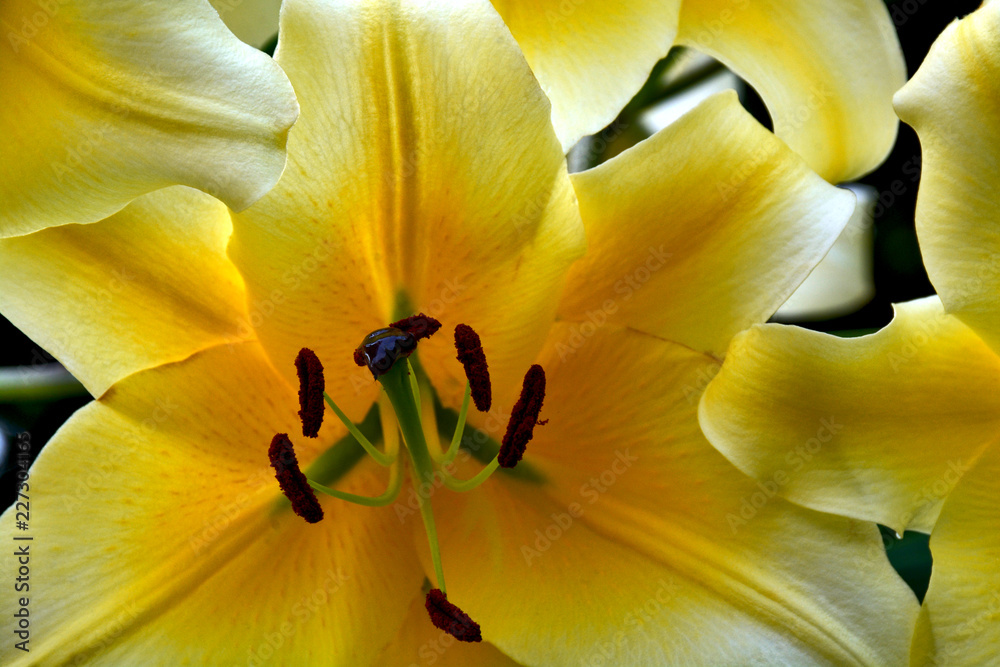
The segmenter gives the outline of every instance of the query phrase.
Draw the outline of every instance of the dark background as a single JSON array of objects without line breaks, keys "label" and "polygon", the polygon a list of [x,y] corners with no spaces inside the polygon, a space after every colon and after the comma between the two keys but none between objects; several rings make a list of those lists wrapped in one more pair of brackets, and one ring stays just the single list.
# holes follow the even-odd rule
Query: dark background
[{"label": "dark background", "polygon": [[[914,228],[914,213],[917,185],[912,169],[919,161],[920,149],[916,134],[902,123],[896,145],[883,165],[860,181],[875,188],[880,195],[874,218],[874,273],[876,297],[856,313],[828,321],[803,323],[806,327],[829,332],[852,331],[878,328],[888,323],[892,316],[891,304],[933,294],[934,290],[923,270]],[[915,72],[935,38],[948,23],[975,10],[980,0],[905,0],[897,2],[887,0],[906,58],[909,75]],[[18,433],[29,432],[34,456],[68,417],[90,400],[89,396],[76,396],[41,402],[0,403],[0,437],[10,444]],[[900,541],[885,528],[884,540],[891,561],[919,596],[923,596],[931,565],[926,536],[909,533]],[[54,360],[6,320],[0,316],[0,366],[16,367],[36,365]],[[9,506],[15,498],[15,481],[11,460],[0,453],[0,509]],[[770,127],[770,119],[760,99],[752,91],[745,101],[747,108],[762,122]]]}]

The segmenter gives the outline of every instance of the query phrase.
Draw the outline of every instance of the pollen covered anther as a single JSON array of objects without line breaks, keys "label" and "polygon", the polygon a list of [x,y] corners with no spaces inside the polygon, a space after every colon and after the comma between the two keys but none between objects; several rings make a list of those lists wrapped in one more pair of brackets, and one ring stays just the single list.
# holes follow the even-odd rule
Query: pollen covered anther
[{"label": "pollen covered anther", "polygon": [[548,421],[537,421],[544,399],[546,380],[543,368],[537,364],[530,367],[524,378],[521,394],[512,411],[498,457],[498,462],[501,467],[512,468],[520,461],[526,449],[527,443],[532,439],[534,427]]},{"label": "pollen covered anther", "polygon": [[322,424],[324,413],[324,395],[325,387],[324,370],[322,364],[315,353],[308,348],[302,348],[296,358],[295,363],[300,383],[299,394],[300,409],[298,413],[302,422],[303,436],[315,438]]},{"label": "pollen covered anther", "polygon": [[283,493],[290,501],[294,512],[310,523],[318,523],[323,517],[323,511],[315,494],[306,477],[300,470],[293,446],[287,434],[279,433],[273,437],[268,454],[271,466],[275,469],[275,476]]},{"label": "pollen covered anther", "polygon": [[389,327],[399,329],[411,335],[418,341],[429,337],[436,333],[442,326],[440,322],[432,317],[419,313],[419,314],[407,317],[390,324]]},{"label": "pollen covered anther", "polygon": [[460,641],[467,642],[482,642],[480,626],[458,607],[447,600],[447,595],[438,589],[431,589],[427,594],[425,601],[425,606],[432,622],[437,627]]},{"label": "pollen covered anther", "polygon": [[458,324],[455,329],[454,335],[457,358],[463,365],[471,390],[471,396],[477,409],[481,412],[488,412],[491,406],[492,398],[489,370],[479,336],[472,328],[465,324]]}]

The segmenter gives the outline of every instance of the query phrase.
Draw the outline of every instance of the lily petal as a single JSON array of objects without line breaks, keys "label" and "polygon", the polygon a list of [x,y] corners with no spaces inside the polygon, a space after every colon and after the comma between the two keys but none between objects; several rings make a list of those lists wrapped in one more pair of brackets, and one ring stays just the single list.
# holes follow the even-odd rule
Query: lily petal
[{"label": "lily petal", "polygon": [[582,136],[595,133],[609,124],[642,86],[656,62],[666,56],[676,36],[681,0],[624,0],[616,2],[594,2],[555,0],[526,2],[522,0],[493,0],[493,4],[508,26],[552,103],[552,120],[564,149],[568,151]]},{"label": "lily petal", "polygon": [[721,356],[733,335],[753,324],[763,322],[783,303],[831,247],[851,216],[855,202],[851,193],[831,187],[741,108],[734,92],[717,94],[667,128],[600,167],[572,176],[592,252],[573,265],[559,311],[561,318],[601,325],[605,321],[626,325]]},{"label": "lily petal", "polygon": [[[306,524],[285,506],[267,459],[267,445],[276,430],[293,433],[297,425],[295,392],[273,370],[257,342],[208,349],[187,360],[130,376],[75,415],[44,449],[30,472],[31,500],[46,510],[32,515],[31,531],[45,538],[46,549],[32,551],[32,565],[46,576],[31,583],[31,652],[23,655],[7,641],[0,649],[3,664],[157,664],[318,664],[370,664],[403,621],[423,579],[409,533],[401,530],[393,512],[333,502],[325,503],[326,519],[318,524]],[[337,484],[358,493],[371,493],[385,482],[363,464]],[[332,440],[328,433],[321,440],[301,442],[300,460],[307,462]],[[14,531],[13,507],[0,520],[6,541]],[[4,558],[1,572],[10,577],[14,559]]]},{"label": "lily petal", "polygon": [[1000,524],[1000,506],[996,500],[997,481],[1000,477],[1000,447],[991,447],[961,480],[945,502],[930,541],[934,561],[930,583],[917,624],[910,665],[965,665],[988,664],[995,661],[1000,640],[1000,577],[996,565],[1000,557],[1000,540],[994,527]]},{"label": "lily petal", "polygon": [[843,339],[788,326],[766,324],[735,337],[720,373],[707,388],[700,404],[701,425],[712,444],[744,471],[759,480],[773,479],[779,473],[788,478],[780,492],[791,500],[816,509],[883,523],[900,533],[906,528],[930,532],[945,498],[962,474],[1000,434],[1000,360],[970,329],[944,311],[936,297],[897,305],[895,319],[879,333],[859,338]]},{"label": "lily petal", "polygon": [[[541,416],[549,422],[538,428],[525,456],[551,480],[544,485],[506,478],[486,484],[475,493],[441,499],[442,552],[451,594],[482,627],[484,637],[515,659],[526,664],[591,664],[598,654],[606,664],[898,664],[905,659],[918,604],[890,567],[874,526],[797,507],[778,498],[731,466],[699,433],[696,415],[697,394],[692,397],[684,389],[697,385],[715,360],[672,343],[611,326],[601,329],[571,356],[561,357],[558,346],[572,335],[571,325],[558,324],[540,360],[551,378]],[[879,609],[890,610],[897,623],[871,624]]]},{"label": "lily petal", "polygon": [[849,222],[828,253],[790,297],[774,314],[774,318],[785,321],[827,320],[857,311],[875,296],[873,257],[874,227],[873,209],[877,201],[878,191],[870,186],[854,184],[848,188],[857,196],[857,205]]},{"label": "lily petal", "polygon": [[756,88],[770,110],[776,133],[816,171],[832,183],[852,180],[874,169],[891,150],[899,125],[891,104],[893,94],[906,80],[905,64],[893,23],[882,0],[846,0],[830,4],[796,0],[686,0],[682,5],[677,43],[693,47],[720,60]]},{"label": "lily petal", "polygon": [[5,139],[5,158],[0,166],[0,237],[26,234],[53,225],[94,222],[113,214],[136,196],[174,183],[193,186],[220,198],[235,209],[245,208],[275,184],[284,166],[286,135],[298,112],[293,92],[282,71],[264,54],[236,40],[205,0],[190,0],[152,5],[134,0],[36,2],[13,0],[0,4],[0,19],[6,44],[0,55],[0,86],[7,102],[0,117],[0,133]]},{"label": "lily petal", "polygon": [[[303,111],[289,142],[289,167],[276,188],[254,207],[235,217],[230,253],[248,283],[251,301],[273,303],[257,331],[281,371],[304,344],[316,351],[333,376],[350,385],[343,409],[357,419],[376,394],[370,375],[352,364],[352,351],[366,334],[402,316],[422,311],[452,326],[463,321],[480,333],[490,362],[495,395],[516,395],[523,372],[544,341],[569,264],[583,252],[583,232],[561,149],[551,127],[549,105],[512,38],[488,2],[441,1],[369,2],[362,13],[354,5],[285,0],[276,58],[292,80]],[[448,335],[421,342],[421,359],[438,389],[460,400],[465,381]]]},{"label": "lily petal", "polygon": [[248,322],[242,279],[224,253],[232,227],[226,205],[205,194],[179,185],[145,195],[105,220],[87,225],[66,225],[0,241],[0,309],[8,319],[66,366],[94,396],[99,396],[114,382],[131,373],[182,358],[223,341],[233,342],[254,337]]},{"label": "lily petal", "polygon": [[947,27],[934,44],[914,78],[896,95],[895,104],[901,118],[916,129],[920,140],[923,160],[916,216],[920,246],[929,275],[947,309],[979,333],[996,350],[1000,351],[1000,311],[996,296],[1000,287],[1000,207],[997,156],[1000,136],[1000,4],[993,2]]}]

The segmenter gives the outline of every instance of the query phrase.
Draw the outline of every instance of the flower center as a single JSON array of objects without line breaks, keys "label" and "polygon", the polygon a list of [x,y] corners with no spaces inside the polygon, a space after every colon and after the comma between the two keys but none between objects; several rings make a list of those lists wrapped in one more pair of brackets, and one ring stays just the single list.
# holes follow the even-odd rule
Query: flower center
[{"label": "flower center", "polygon": [[[435,334],[442,325],[435,319],[419,314],[400,320],[367,335],[353,354],[356,364],[367,367],[380,384],[387,402],[379,401],[383,419],[384,451],[377,449],[326,393],[322,365],[313,351],[303,347],[295,361],[300,383],[299,398],[304,437],[317,437],[323,419],[325,402],[350,431],[351,435],[378,464],[390,468],[389,483],[384,493],[375,497],[355,495],[325,486],[301,472],[288,434],[275,435],[268,454],[283,493],[291,502],[293,510],[311,524],[320,521],[324,515],[315,491],[357,504],[376,507],[391,504],[399,494],[402,478],[399,451],[402,443],[416,484],[433,484],[437,479],[452,491],[468,492],[486,481],[499,467],[513,468],[521,459],[537,425],[545,391],[545,375],[541,366],[531,365],[524,379],[521,394],[513,409],[499,452],[479,473],[467,480],[456,479],[448,470],[459,451],[471,398],[482,413],[490,409],[492,396],[489,372],[479,336],[469,325],[459,324],[455,329],[455,346],[468,381],[449,448],[442,453],[434,428],[426,435],[424,413],[433,418],[433,410],[423,411],[419,382],[408,357],[416,350],[418,341]],[[425,606],[434,625],[462,641],[481,642],[480,626],[447,599],[446,586],[430,497],[418,492],[417,498],[426,533],[438,586],[426,594]],[[429,441],[435,444],[435,454],[430,453]]]}]

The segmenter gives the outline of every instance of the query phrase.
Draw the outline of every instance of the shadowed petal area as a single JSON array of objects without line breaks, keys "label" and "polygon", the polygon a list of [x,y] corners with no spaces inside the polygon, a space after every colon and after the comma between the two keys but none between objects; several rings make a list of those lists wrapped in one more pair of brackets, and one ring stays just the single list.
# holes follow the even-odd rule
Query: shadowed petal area
[{"label": "shadowed petal area", "polygon": [[899,123],[892,109],[892,95],[906,81],[905,63],[889,13],[881,0],[843,0],[836,2],[818,2],[814,0],[688,0],[682,3],[678,41],[715,57],[753,85],[767,104],[777,135],[806,160],[810,167],[832,183],[852,180],[874,169],[891,150]]},{"label": "shadowed petal area", "polygon": [[845,226],[854,208],[854,196],[823,181],[780,141],[754,121],[740,106],[735,93],[729,92],[711,97],[693,111],[649,139],[596,169],[572,175],[591,252],[573,266],[559,311],[562,319],[587,323],[583,327],[602,326],[605,321],[625,325],[721,356],[733,335],[752,324],[763,322],[780,306],[822,258]]},{"label": "shadowed petal area", "polygon": [[[583,253],[583,232],[561,149],[551,126],[548,103],[501,20],[487,2],[376,0],[359,12],[355,5],[305,0],[284,2],[277,58],[294,85],[303,112],[289,140],[289,166],[278,186],[255,206],[235,217],[230,253],[247,282],[251,302],[272,303],[256,330],[280,372],[291,373],[289,362],[303,345],[314,349],[326,367],[328,383],[342,382],[343,394],[328,389],[348,415],[358,420],[375,394],[370,374],[352,364],[353,351],[367,333],[420,311],[451,326],[464,321],[480,334],[491,369],[495,396],[509,406],[516,397],[522,375],[544,340],[569,263]],[[420,358],[442,396],[458,405],[466,381],[448,336],[438,335],[420,343]]]},{"label": "shadowed petal area", "polygon": [[226,205],[205,194],[186,187],[171,187],[140,197],[121,211],[98,223],[66,225],[0,241],[0,310],[14,324],[65,365],[93,395],[100,396],[110,385],[130,373],[184,358],[197,351],[224,342],[233,342],[254,337],[246,316],[245,294],[241,278],[224,251],[232,228]]},{"label": "shadowed petal area", "polygon": [[995,564],[1000,560],[1000,537],[995,529],[1000,523],[1000,505],[997,501],[998,480],[1000,476],[1000,447],[994,446],[987,451],[957,485],[945,502],[930,541],[934,561],[930,584],[918,619],[910,665],[985,665],[995,661],[1000,637],[1000,574]]},{"label": "shadowed petal area", "polygon": [[984,450],[1000,436],[1000,360],[972,331],[955,318],[945,314],[937,297],[897,305],[895,319],[879,333],[850,340],[777,324],[756,327],[735,338],[719,374],[706,389],[700,408],[701,424],[709,440],[741,469],[761,481],[787,477],[780,492],[791,500],[821,510],[883,523],[900,533],[907,528],[930,533],[945,498]]},{"label": "shadowed petal area", "polygon": [[[423,579],[409,536],[390,509],[377,510],[324,500],[325,521],[311,526],[290,511],[267,462],[267,446],[275,431],[293,432],[297,426],[295,390],[273,371],[257,342],[212,348],[184,361],[136,374],[116,384],[106,395],[77,413],[43,450],[31,472],[31,500],[44,510],[33,514],[31,526],[46,547],[32,552],[32,566],[45,575],[31,581],[31,652],[24,655],[7,642],[0,648],[2,664],[176,665],[181,664],[370,664],[387,640],[396,634]],[[337,485],[356,493],[371,493],[385,484],[373,464],[355,469]],[[306,466],[333,438],[296,439],[296,454]],[[10,543],[14,517],[11,510],[0,519],[0,531]],[[1,572],[10,576],[12,559],[4,558]]]},{"label": "shadowed petal area", "polygon": [[1000,308],[997,297],[1000,287],[1000,161],[1000,4],[993,2],[947,27],[934,44],[914,78],[896,95],[895,102],[900,117],[915,128],[920,140],[923,159],[916,215],[921,251],[928,273],[948,312],[955,314],[1000,352]]},{"label": "shadowed petal area", "polygon": [[236,40],[206,1],[196,0],[152,4],[133,0],[35,2],[12,0],[0,4],[0,25],[4,34],[0,57],[0,88],[9,102],[0,114],[0,133],[5,139],[5,156],[0,168],[0,237],[26,234],[52,225],[93,222],[109,216],[137,196],[168,185],[185,184],[206,191],[239,211],[255,201],[277,181],[285,162],[284,143],[298,107],[286,77],[266,55]]},{"label": "shadowed petal area", "polygon": [[[734,468],[701,437],[696,418],[697,396],[687,392],[716,361],[670,342],[611,326],[601,329],[572,355],[562,359],[556,349],[572,332],[567,324],[556,325],[539,360],[551,377],[542,416],[550,422],[538,431],[526,456],[550,481],[543,485],[498,477],[471,494],[435,498],[450,596],[482,625],[484,639],[524,664],[589,664],[599,655],[606,664],[899,664],[905,660],[917,601],[887,563],[875,526],[803,509],[777,498]],[[890,625],[870,622],[884,612],[899,621]]]},{"label": "shadowed petal area", "polygon": [[209,0],[229,29],[239,38],[246,43],[258,48],[262,47],[275,37],[278,31],[281,0]]},{"label": "shadowed petal area", "polygon": [[666,55],[676,35],[681,0],[621,0],[614,2],[586,2],[582,0],[493,0],[493,4],[522,48],[529,64],[552,103],[552,120],[564,148],[567,152],[582,136],[595,133],[611,123],[621,110],[644,84],[654,64]]}]

